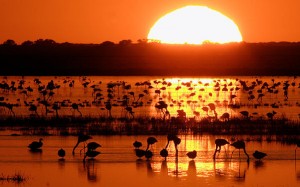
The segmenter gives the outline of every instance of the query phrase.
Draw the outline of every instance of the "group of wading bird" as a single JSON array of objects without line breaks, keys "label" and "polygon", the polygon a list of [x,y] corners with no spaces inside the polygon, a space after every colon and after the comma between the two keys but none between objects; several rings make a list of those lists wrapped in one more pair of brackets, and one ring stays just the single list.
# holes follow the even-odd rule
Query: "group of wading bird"
[{"label": "group of wading bird", "polygon": [[[219,154],[221,150],[221,147],[226,145],[229,144],[235,148],[232,152],[231,156],[231,158],[233,153],[237,148],[239,151],[239,158],[240,156],[240,149],[244,149],[243,150],[247,157],[247,161],[249,162],[249,156],[246,151],[244,141],[240,140],[235,142],[231,144],[226,140],[224,139],[216,139],[215,142],[216,147],[214,152],[213,159],[215,160],[217,151]],[[148,149],[151,145],[157,142],[156,138],[150,136],[147,140],[147,146],[146,150],[139,149],[142,145],[142,143],[137,141],[134,142],[133,145],[135,148],[135,152],[137,157],[142,158],[144,155],[148,161],[153,155],[152,151]],[[164,157],[165,161],[168,156],[168,152],[167,148],[168,148],[170,142],[173,141],[174,143],[176,153],[175,154],[176,159],[178,156],[178,146],[181,142],[181,139],[175,135],[171,134],[170,133],[167,137],[167,146],[160,151],[160,156]],[[259,151],[255,151],[253,154],[253,158],[260,160],[266,156],[267,156],[267,154]],[[189,152],[186,154],[189,158],[194,159],[197,157],[197,153],[194,149],[194,151]],[[226,153],[226,148],[225,151]]]},{"label": "group of wading bird", "polygon": [[[78,137],[77,142],[73,149],[72,153],[74,156],[76,149],[80,143],[84,143],[84,148],[80,150],[80,155],[82,150],[84,150],[84,154],[83,163],[87,157],[92,158],[99,156],[100,152],[95,150],[102,146],[96,142],[91,142],[87,143],[87,140],[92,139],[92,136],[80,134]],[[234,150],[232,151],[231,158],[234,151],[237,149],[239,150],[239,159],[240,157],[240,150],[242,149],[247,157],[247,162],[249,162],[249,156],[246,151],[245,147],[245,141],[239,140],[230,144],[227,140],[223,139],[216,139],[215,142],[216,147],[213,155],[213,159],[215,160],[217,151],[219,154],[222,147],[228,144],[234,147]],[[146,150],[140,149],[142,147],[142,143],[136,140],[133,144],[136,156],[140,159],[145,156],[147,160],[151,159],[153,156],[153,152],[149,149],[151,145],[155,144],[158,140],[154,137],[147,137],[147,145]],[[181,139],[177,135],[169,134],[167,137],[167,145],[160,152],[160,156],[164,157],[166,161],[169,154],[167,149],[171,141],[173,141],[175,148],[175,157],[178,158],[178,146],[181,142]],[[38,141],[34,141],[27,146],[32,151],[41,151],[43,144],[43,140],[41,137]],[[256,150],[253,154],[253,158],[260,160],[268,154]],[[197,157],[197,152],[195,151],[189,152],[186,154],[189,158],[194,159]],[[63,159],[66,154],[65,150],[61,148],[58,151],[58,156]],[[295,159],[296,157],[296,151],[299,146],[300,148],[300,142],[298,142],[295,151]],[[226,154],[226,147],[225,150]]]},{"label": "group of wading bird", "polygon": [[[91,142],[87,143],[86,141],[93,138],[91,136],[87,135],[80,134],[78,137],[77,142],[73,149],[72,153],[73,155],[75,154],[75,150],[78,146],[80,143],[84,143],[84,148],[80,150],[80,155],[82,150],[85,152],[84,155],[83,161],[84,163],[87,157],[93,158],[100,154],[100,152],[95,150],[99,147],[101,147],[101,145],[96,142]],[[28,145],[28,149],[29,147],[31,151],[41,151],[41,149],[43,145],[43,139],[41,138],[40,137],[39,141],[34,141]],[[58,150],[58,156],[62,158],[62,159],[64,158],[66,154],[65,150],[61,148],[61,149]],[[85,150],[86,148],[87,150],[86,152]]]}]

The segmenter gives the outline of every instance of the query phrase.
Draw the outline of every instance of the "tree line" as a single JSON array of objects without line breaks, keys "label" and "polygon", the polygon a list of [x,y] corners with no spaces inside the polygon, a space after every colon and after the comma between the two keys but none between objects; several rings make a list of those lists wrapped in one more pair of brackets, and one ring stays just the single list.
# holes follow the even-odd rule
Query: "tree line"
[{"label": "tree line", "polygon": [[122,40],[117,43],[107,41],[97,44],[86,44],[58,43],[50,39],[40,39],[35,41],[25,41],[19,45],[13,40],[7,40],[0,45],[0,74],[3,75],[154,75],[177,76],[223,76],[246,75],[299,75],[300,69],[300,42],[294,42],[245,43],[247,42],[223,44],[216,44],[208,43],[201,45],[181,45],[161,44],[157,42],[150,43],[146,40],[140,40],[134,43],[130,40]]}]

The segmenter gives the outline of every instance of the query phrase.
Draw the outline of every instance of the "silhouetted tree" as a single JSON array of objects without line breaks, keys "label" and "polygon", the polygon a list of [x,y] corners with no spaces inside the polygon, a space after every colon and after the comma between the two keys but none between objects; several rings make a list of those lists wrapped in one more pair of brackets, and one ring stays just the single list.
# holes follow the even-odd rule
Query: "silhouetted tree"
[{"label": "silhouetted tree", "polygon": [[50,39],[39,39],[34,42],[35,45],[46,46],[50,46],[56,44],[56,42],[54,40]]},{"label": "silhouetted tree", "polygon": [[28,40],[26,41],[25,41],[20,45],[25,46],[32,46],[34,43],[32,41]]},{"label": "silhouetted tree", "polygon": [[132,44],[132,40],[128,40],[130,39],[126,40],[121,40],[119,43],[119,45],[123,46],[127,46]]},{"label": "silhouetted tree", "polygon": [[105,41],[103,42],[99,45],[107,47],[112,46],[113,46],[116,44],[110,41]]},{"label": "silhouetted tree", "polygon": [[4,47],[5,46],[16,46],[17,45],[15,41],[11,39],[9,39],[3,42]]}]

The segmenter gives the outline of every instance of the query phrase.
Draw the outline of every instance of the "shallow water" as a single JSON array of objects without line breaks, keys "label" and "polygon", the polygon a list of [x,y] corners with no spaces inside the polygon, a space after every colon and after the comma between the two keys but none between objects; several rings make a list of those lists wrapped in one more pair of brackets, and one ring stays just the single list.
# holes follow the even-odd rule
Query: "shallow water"
[{"label": "shallow water", "polygon": [[[155,136],[159,141],[150,148],[155,153],[151,161],[146,161],[145,158],[138,160],[134,153],[132,143],[136,140],[140,140],[143,144],[142,148],[145,149],[147,136],[93,136],[92,140],[99,143],[103,146],[97,149],[102,153],[93,160],[88,160],[83,164],[83,155],[80,154],[83,145],[79,145],[74,156],[71,153],[73,147],[77,141],[77,137],[69,136],[65,137],[61,136],[52,136],[42,137],[45,141],[41,152],[30,152],[26,146],[34,140],[38,140],[41,137],[29,136],[18,136],[0,135],[0,174],[7,175],[11,175],[19,173],[28,179],[24,182],[18,184],[14,182],[4,181],[0,181],[0,186],[29,186],[33,187],[46,186],[128,186],[136,187],[141,186],[201,186],[253,186],[257,187],[270,186],[282,186],[286,187],[299,186],[300,182],[300,150],[298,150],[295,161],[295,145],[287,145],[276,142],[256,141],[250,141],[246,142],[246,149],[250,157],[250,161],[248,165],[246,157],[242,151],[240,160],[236,149],[231,158],[232,147],[226,146],[226,154],[224,147],[217,156],[215,163],[212,158],[215,147],[214,140],[217,138],[225,138],[229,140],[229,137],[215,136],[206,135],[198,136],[187,135],[185,136],[179,136],[182,141],[178,147],[179,151],[178,158],[175,157],[175,150],[172,142],[169,146],[169,156],[166,161],[159,155],[159,151],[166,145],[167,141],[165,136]],[[256,150],[264,151],[269,155],[260,162],[255,161],[251,154]],[[66,155],[64,160],[58,160],[57,151],[61,148],[66,149]],[[186,156],[187,151],[196,150],[198,155],[193,161]],[[247,138],[247,136],[237,138]]]},{"label": "shallow water", "polygon": [[[42,93],[38,91],[38,86],[46,86],[52,80],[54,85],[60,87],[53,90],[53,95],[49,97],[49,89],[45,99],[49,104],[47,116],[52,118],[57,113],[50,107],[55,103],[62,107],[58,110],[58,116],[80,116],[79,112],[72,109],[71,104],[75,103],[79,104],[79,110],[83,116],[104,117],[108,117],[108,113],[105,104],[109,99],[112,106],[111,112],[113,117],[131,117],[122,104],[124,94],[128,97],[128,106],[132,107],[132,110],[135,117],[162,117],[162,112],[155,108],[155,104],[161,100],[168,104],[168,110],[171,116],[177,116],[177,110],[181,109],[185,111],[188,118],[220,117],[225,112],[229,113],[231,117],[243,117],[240,112],[246,110],[254,118],[268,119],[266,114],[275,110],[274,118],[280,118],[285,117],[292,120],[299,120],[300,112],[300,82],[298,77],[252,77],[248,76],[230,77],[166,77],[144,76],[100,76],[78,77],[66,77],[62,76],[58,77],[46,76],[37,77],[29,76],[24,77],[18,76],[10,76],[6,77],[2,77],[1,83],[6,83],[11,87],[13,81],[16,91],[0,89],[0,97],[3,97],[6,103],[14,104],[13,110],[14,114],[4,107],[0,107],[0,116],[14,116],[25,117],[31,115],[41,116],[46,117],[45,106],[40,102],[44,97]],[[211,110],[205,111],[201,108],[206,107],[212,102],[215,106],[215,113]],[[287,91],[288,98],[285,98],[283,89],[285,82],[289,85]],[[29,110],[31,104],[37,106],[37,114]],[[247,87],[255,86],[245,90],[239,81],[245,81]],[[115,84],[110,90],[107,86],[108,82]],[[132,87],[126,90],[124,85],[129,85]],[[37,79],[41,82],[38,85],[33,79]],[[260,99],[258,91],[264,94]],[[238,108],[229,107],[235,104]],[[33,91],[27,91],[29,86]],[[269,86],[263,87],[264,82]],[[139,99],[140,93],[144,95]],[[149,85],[142,84],[145,82],[149,83]],[[23,83],[19,89],[20,82]],[[102,90],[95,91],[94,88]],[[152,88],[147,87],[151,84]],[[100,96],[96,97],[97,92]],[[110,99],[107,98],[110,93]],[[160,91],[159,95],[156,91]],[[235,97],[231,98],[233,94]]]}]

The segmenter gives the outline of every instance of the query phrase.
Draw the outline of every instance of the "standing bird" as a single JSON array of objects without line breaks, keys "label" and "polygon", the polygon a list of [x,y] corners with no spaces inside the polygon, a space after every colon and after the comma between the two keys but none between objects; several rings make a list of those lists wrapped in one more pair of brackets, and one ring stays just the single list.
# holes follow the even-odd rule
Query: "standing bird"
[{"label": "standing bird", "polygon": [[95,142],[89,142],[87,145],[87,149],[90,150],[94,150],[98,148],[99,147],[101,147],[101,145]]},{"label": "standing bird", "polygon": [[141,159],[141,157],[145,156],[145,152],[147,152],[145,150],[137,149],[135,149],[135,153],[138,158]]},{"label": "standing bird", "polygon": [[[229,142],[227,140],[223,139],[216,139],[215,141],[216,147],[213,157],[214,160],[215,158],[216,152],[219,152],[219,154],[221,150],[221,146],[223,146],[227,144],[229,144]],[[225,149],[225,155],[226,153],[226,147]]]},{"label": "standing bird", "polygon": [[135,149],[139,149],[142,145],[142,143],[138,141],[135,141],[133,144],[133,145]]},{"label": "standing bird", "polygon": [[170,141],[174,141],[174,139],[178,138],[176,135],[172,134],[168,134],[167,139],[168,140],[167,144],[165,148],[169,147],[168,146]]},{"label": "standing bird", "polygon": [[168,155],[168,150],[167,149],[163,149],[160,151],[160,155],[165,158],[165,161]]},{"label": "standing bird", "polygon": [[[239,149],[239,159],[240,157],[240,149],[243,149],[245,154],[246,154],[247,158],[248,156],[247,162],[249,162],[249,156],[246,151],[245,149],[245,145],[244,141],[240,140],[235,142],[231,144],[230,145],[236,148],[232,151],[232,153],[233,155],[233,153],[235,149]],[[231,158],[232,156],[231,154]]]},{"label": "standing bird", "polygon": [[32,143],[28,145],[28,148],[31,148],[29,149],[34,151],[35,150],[39,150],[43,145],[43,141],[42,143],[43,139],[41,137],[37,143],[37,141],[33,141]]},{"label": "standing bird", "polygon": [[61,148],[61,149],[58,150],[58,156],[61,157],[62,160],[65,155],[65,150]]},{"label": "standing bird", "polygon": [[147,160],[151,159],[153,156],[153,155],[152,151],[148,150],[145,151],[145,156]]},{"label": "standing bird", "polygon": [[85,153],[85,155],[83,161],[84,163],[87,156],[88,157],[93,158],[100,154],[100,152],[99,151],[89,150]]},{"label": "standing bird", "polygon": [[189,152],[186,154],[189,158],[194,159],[196,158],[197,154],[198,153],[194,150],[195,151]]},{"label": "standing bird", "polygon": [[267,154],[256,150],[253,154],[253,157],[259,160],[260,160],[266,156],[267,156]]},{"label": "standing bird", "polygon": [[73,149],[72,154],[74,155],[75,154],[75,150],[77,147],[81,142],[85,142],[90,139],[92,139],[92,137],[88,135],[79,134],[78,137],[77,143],[76,144]]},{"label": "standing bird", "polygon": [[157,142],[157,139],[154,137],[148,137],[147,141],[147,145],[146,152],[148,150],[150,145],[152,145]]}]

